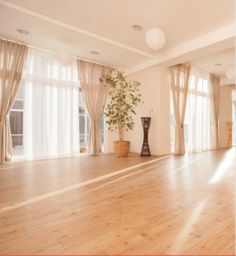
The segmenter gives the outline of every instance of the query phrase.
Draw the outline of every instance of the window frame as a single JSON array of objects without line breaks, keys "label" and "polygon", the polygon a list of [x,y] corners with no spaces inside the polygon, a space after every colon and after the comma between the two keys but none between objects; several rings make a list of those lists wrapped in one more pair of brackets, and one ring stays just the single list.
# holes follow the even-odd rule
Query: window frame
[{"label": "window frame", "polygon": [[[22,133],[12,133],[11,131],[11,138],[13,142],[13,137],[22,137],[22,143],[21,145],[17,145],[16,147],[20,147],[24,148],[24,103],[25,99],[20,98],[16,98],[15,100],[12,108],[9,115],[9,119],[11,119],[11,114],[15,112],[21,112],[22,114]],[[22,101],[23,103],[23,108],[19,109],[14,108],[14,105],[16,101]],[[11,126],[10,128],[12,129]]]}]

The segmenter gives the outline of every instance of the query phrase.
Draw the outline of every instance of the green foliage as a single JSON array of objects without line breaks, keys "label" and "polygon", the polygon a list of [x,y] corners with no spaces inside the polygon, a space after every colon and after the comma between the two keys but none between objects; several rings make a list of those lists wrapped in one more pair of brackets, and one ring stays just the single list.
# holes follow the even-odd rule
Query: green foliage
[{"label": "green foliage", "polygon": [[114,71],[109,75],[103,75],[99,80],[108,88],[109,92],[108,104],[107,105],[105,111],[106,122],[109,126],[109,130],[113,131],[118,130],[119,134],[119,139],[123,141],[123,135],[124,131],[132,130],[134,126],[133,115],[136,114],[135,110],[137,106],[141,101],[140,86],[141,86],[140,82],[136,81],[128,81],[124,74],[119,71]]}]

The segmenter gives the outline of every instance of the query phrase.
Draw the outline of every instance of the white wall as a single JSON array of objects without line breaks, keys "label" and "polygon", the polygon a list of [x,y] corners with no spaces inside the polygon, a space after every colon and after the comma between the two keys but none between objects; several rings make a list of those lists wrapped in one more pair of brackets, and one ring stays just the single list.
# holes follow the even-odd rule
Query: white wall
[{"label": "white wall", "polygon": [[[143,133],[141,121],[141,116],[148,116],[151,109],[155,108],[156,110],[151,116],[152,118],[149,133],[149,141],[151,153],[154,155],[161,155],[170,153],[170,90],[167,70],[159,66],[156,66],[133,74],[128,76],[129,79],[141,81],[142,86],[141,91],[143,103],[137,109],[137,113],[134,117],[134,130],[127,133],[125,139],[131,141],[131,152],[140,153],[143,140]],[[221,86],[220,97],[219,133],[219,144],[220,148],[225,148],[227,144],[227,134],[226,121],[232,120],[232,104],[231,95],[232,87],[230,86]],[[107,131],[105,137],[106,141],[105,152],[113,152],[112,142],[118,139],[117,134],[114,134]]]},{"label": "white wall", "polygon": [[[161,155],[166,154],[170,152],[170,127],[169,123],[170,117],[170,93],[168,79],[168,74],[166,69],[161,67],[157,66],[133,74],[128,76],[129,79],[134,80],[138,80],[142,85],[141,92],[144,103],[139,105],[136,112],[137,113],[134,117],[134,130],[127,133],[125,139],[131,141],[131,152],[140,153],[142,145],[143,139],[143,131],[141,121],[141,116],[149,116],[150,109],[155,109],[155,112],[152,113],[151,118],[152,118],[149,133],[149,142],[151,154],[156,155]],[[112,141],[117,139],[117,135],[107,132],[106,138],[107,144],[104,152],[112,152]]]},{"label": "white wall", "polygon": [[227,144],[227,136],[228,136],[226,124],[227,121],[232,121],[232,86],[230,85],[226,86],[221,86],[220,93],[220,105],[219,124],[219,147],[221,148],[225,148]]}]

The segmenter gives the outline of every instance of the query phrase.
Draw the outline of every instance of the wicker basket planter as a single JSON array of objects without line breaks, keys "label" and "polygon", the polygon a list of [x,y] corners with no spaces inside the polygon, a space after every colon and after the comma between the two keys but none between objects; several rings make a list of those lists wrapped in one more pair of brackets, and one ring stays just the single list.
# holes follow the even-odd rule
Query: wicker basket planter
[{"label": "wicker basket planter", "polygon": [[127,157],[129,153],[130,147],[130,141],[114,141],[113,144],[114,150],[116,157]]}]

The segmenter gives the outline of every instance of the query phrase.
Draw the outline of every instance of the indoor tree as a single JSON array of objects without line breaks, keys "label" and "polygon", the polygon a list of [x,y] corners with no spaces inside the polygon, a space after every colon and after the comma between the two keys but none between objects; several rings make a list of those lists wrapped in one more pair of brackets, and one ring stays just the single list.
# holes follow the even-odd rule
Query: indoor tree
[{"label": "indoor tree", "polygon": [[118,131],[119,141],[124,141],[124,131],[132,130],[134,126],[133,115],[136,114],[135,110],[137,106],[141,101],[140,86],[141,86],[140,82],[128,80],[124,73],[115,69],[111,74],[105,75],[101,77],[101,80],[108,89],[108,102],[105,110],[105,114],[106,122],[110,131]]}]

